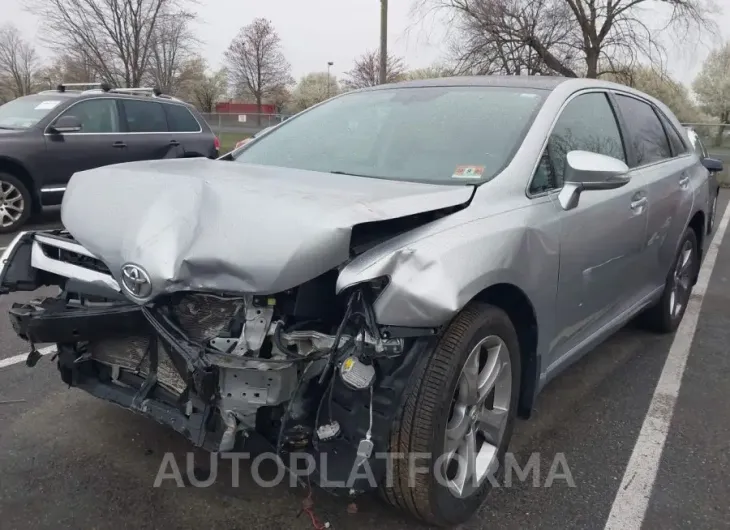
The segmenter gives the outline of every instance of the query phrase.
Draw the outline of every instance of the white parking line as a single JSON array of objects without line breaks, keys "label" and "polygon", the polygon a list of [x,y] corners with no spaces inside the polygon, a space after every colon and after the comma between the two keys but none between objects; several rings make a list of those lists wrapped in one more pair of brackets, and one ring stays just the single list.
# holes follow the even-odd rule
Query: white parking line
[{"label": "white parking line", "polygon": [[605,530],[640,530],[642,525],[651,496],[680,388],[684,371],[696,329],[700,311],[717,256],[718,251],[730,220],[730,204],[726,210],[710,244],[691,298],[671,346],[646,416],[606,523]]},{"label": "white parking line", "polygon": [[[0,369],[16,364],[20,363],[25,362],[28,356],[28,353],[23,353],[15,356],[3,359],[0,359]],[[56,345],[51,345],[41,348],[38,350],[41,355],[47,355],[51,354],[56,353]]]}]

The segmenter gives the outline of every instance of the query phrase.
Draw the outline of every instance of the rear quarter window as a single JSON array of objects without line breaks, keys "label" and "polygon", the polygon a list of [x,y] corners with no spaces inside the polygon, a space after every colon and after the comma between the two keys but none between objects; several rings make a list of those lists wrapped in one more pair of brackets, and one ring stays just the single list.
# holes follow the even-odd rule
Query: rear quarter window
[{"label": "rear quarter window", "polygon": [[170,132],[197,132],[201,131],[201,126],[189,109],[181,105],[167,104],[163,106],[167,115]]}]

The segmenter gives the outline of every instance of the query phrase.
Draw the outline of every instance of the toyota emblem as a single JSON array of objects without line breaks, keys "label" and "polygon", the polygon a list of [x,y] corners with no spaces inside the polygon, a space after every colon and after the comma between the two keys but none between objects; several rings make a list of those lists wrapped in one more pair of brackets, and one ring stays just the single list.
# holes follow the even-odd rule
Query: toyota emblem
[{"label": "toyota emblem", "polygon": [[152,294],[152,285],[149,276],[143,268],[133,264],[127,264],[122,267],[122,284],[129,294],[135,298],[140,299],[146,299]]}]

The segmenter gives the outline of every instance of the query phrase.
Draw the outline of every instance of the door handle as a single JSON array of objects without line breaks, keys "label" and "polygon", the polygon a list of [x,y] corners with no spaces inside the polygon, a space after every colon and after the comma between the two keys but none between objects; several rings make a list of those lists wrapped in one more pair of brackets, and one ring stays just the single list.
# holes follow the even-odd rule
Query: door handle
[{"label": "door handle", "polygon": [[630,206],[632,210],[637,210],[644,207],[648,202],[648,201],[647,197],[643,197],[632,201]]},{"label": "door handle", "polygon": [[117,141],[112,144],[112,146],[115,148],[123,148],[127,147],[126,143],[125,143],[121,141]]},{"label": "door handle", "polygon": [[179,142],[175,140],[171,140],[170,143],[171,146],[175,146],[176,147],[180,145],[180,143]]},{"label": "door handle", "polygon": [[685,189],[688,187],[690,179],[688,175],[682,175],[679,180],[679,184],[680,188]]}]

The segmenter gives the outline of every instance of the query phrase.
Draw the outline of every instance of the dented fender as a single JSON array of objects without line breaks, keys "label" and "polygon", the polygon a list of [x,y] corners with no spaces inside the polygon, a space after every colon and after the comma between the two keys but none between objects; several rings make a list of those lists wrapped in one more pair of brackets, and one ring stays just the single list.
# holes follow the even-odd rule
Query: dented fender
[{"label": "dented fender", "polygon": [[[382,325],[417,327],[431,327],[445,324],[471,300],[486,288],[499,284],[510,284],[522,290],[533,305],[539,323],[552,327],[558,280],[560,228],[553,203],[547,200],[530,208],[500,212],[471,221],[461,212],[388,241],[354,259],[339,273],[337,291],[384,276],[389,277],[389,283],[374,303],[376,319]],[[542,224],[526,222],[525,215],[540,216],[546,221]]]}]

